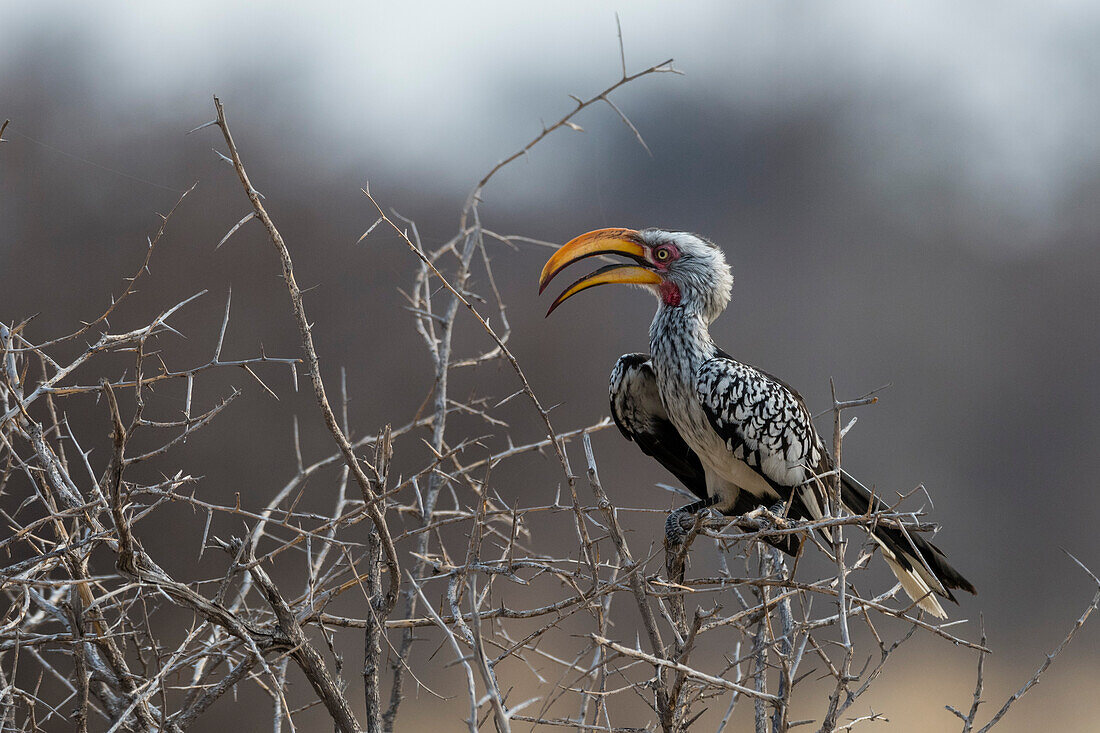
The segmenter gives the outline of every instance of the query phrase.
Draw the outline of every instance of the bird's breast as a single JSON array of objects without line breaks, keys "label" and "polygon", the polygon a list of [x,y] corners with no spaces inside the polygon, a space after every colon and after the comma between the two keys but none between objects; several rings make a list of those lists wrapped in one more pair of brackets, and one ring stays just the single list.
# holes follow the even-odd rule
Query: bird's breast
[{"label": "bird's breast", "polygon": [[729,452],[723,440],[714,430],[695,391],[694,380],[676,372],[663,374],[658,370],[658,388],[662,402],[671,421],[686,442],[699,456],[705,467],[714,468],[722,466],[730,457]]}]

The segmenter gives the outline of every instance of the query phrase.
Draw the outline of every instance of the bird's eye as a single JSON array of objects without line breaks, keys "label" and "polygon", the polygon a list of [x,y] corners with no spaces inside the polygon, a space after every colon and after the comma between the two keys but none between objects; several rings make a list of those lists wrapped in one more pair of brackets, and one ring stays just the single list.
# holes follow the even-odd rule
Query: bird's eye
[{"label": "bird's eye", "polygon": [[671,256],[669,249],[665,247],[661,247],[656,250],[655,254],[656,260],[663,262],[668,261]]}]

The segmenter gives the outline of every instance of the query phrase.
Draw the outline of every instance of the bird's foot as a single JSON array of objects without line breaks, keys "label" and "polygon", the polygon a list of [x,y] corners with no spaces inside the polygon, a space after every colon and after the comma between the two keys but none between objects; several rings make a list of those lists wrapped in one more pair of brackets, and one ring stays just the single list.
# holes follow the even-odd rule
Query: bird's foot
[{"label": "bird's foot", "polygon": [[716,498],[713,497],[682,507],[672,512],[665,521],[665,533],[666,567],[668,571],[670,579],[683,579],[687,550],[685,543],[695,530],[697,522],[701,519],[705,510],[716,503]]},{"label": "bird's foot", "polygon": [[761,506],[743,515],[743,519],[748,520],[754,524],[761,525],[760,529],[767,528],[777,528],[781,529],[786,527],[788,523],[785,515],[786,511],[786,506],[784,502],[778,502],[771,507]]},{"label": "bird's foot", "polygon": [[683,544],[684,540],[694,527],[697,516],[695,512],[680,509],[670,513],[665,522],[665,541],[666,549],[672,550],[677,549]]}]

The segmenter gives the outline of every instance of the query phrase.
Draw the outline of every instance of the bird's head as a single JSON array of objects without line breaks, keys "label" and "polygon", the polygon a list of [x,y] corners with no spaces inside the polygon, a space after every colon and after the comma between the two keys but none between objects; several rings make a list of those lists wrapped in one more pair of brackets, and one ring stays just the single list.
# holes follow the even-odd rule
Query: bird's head
[{"label": "bird's head", "polygon": [[543,268],[540,280],[540,294],[553,278],[567,266],[581,259],[598,255],[621,255],[631,259],[631,263],[608,264],[573,282],[550,306],[547,316],[569,297],[594,286],[613,283],[628,284],[646,288],[656,295],[664,307],[681,307],[697,313],[709,322],[717,318],[729,303],[733,278],[722,251],[713,243],[696,234],[655,229],[636,230],[617,228],[609,228],[586,233],[568,242],[555,252]]}]

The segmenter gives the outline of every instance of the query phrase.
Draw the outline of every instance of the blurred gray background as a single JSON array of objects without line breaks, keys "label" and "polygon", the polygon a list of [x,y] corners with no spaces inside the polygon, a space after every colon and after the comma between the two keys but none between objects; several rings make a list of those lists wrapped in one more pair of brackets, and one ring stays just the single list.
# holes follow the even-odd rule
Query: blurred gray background
[{"label": "blurred gray background", "polygon": [[[830,376],[844,398],[890,383],[845,443],[845,467],[877,487],[904,490],[923,482],[932,493],[939,544],[981,591],[955,611],[970,638],[982,613],[995,654],[987,666],[987,699],[999,706],[1057,644],[1093,591],[1061,548],[1100,571],[1096,482],[1100,277],[1100,4],[1067,2],[794,3],[388,3],[233,6],[218,2],[7,5],[0,28],[0,118],[13,120],[0,147],[0,318],[9,323],[40,312],[29,335],[42,341],[98,314],[140,262],[157,216],[197,181],[152,263],[152,277],[115,325],[122,326],[204,287],[212,292],[191,310],[188,353],[209,356],[229,284],[235,288],[227,355],[296,354],[295,334],[274,258],[258,227],[247,228],[216,253],[213,246],[248,209],[235,178],[209,149],[222,146],[215,130],[183,134],[213,117],[211,94],[220,94],[250,173],[294,253],[325,368],[347,367],[357,434],[408,421],[431,387],[427,358],[398,292],[411,278],[415,262],[394,238],[381,235],[355,246],[373,217],[361,185],[417,223],[427,245],[452,237],[463,201],[477,178],[572,107],[568,95],[590,96],[620,74],[614,11],[621,15],[628,71],[671,59],[687,75],[647,77],[614,96],[653,150],[647,154],[609,108],[595,107],[578,120],[586,132],[559,131],[491,183],[480,214],[488,229],[559,242],[602,225],[698,230],[723,245],[735,272],[734,303],[713,329],[722,348],[795,384],[815,411],[826,408]],[[617,288],[585,293],[545,322],[536,283],[546,250],[501,248],[493,264],[515,329],[512,347],[562,429],[592,423],[606,413],[606,376],[619,353],[644,349],[652,301]],[[180,467],[203,474],[211,497],[252,489],[266,496],[292,473],[290,415],[316,421],[306,400],[273,401],[252,387],[233,409],[253,424],[285,424],[280,444],[257,443],[246,431],[195,439],[183,451]],[[871,703],[905,731],[954,729],[944,704],[965,705],[972,685],[972,657],[929,637],[894,660]],[[998,730],[1096,730],[1100,631],[1089,627]],[[672,505],[652,484],[670,479],[610,430],[595,439],[608,491],[639,505]],[[503,397],[511,391],[508,370],[491,368],[489,385],[471,378],[461,388]],[[107,426],[91,401],[73,398],[65,408],[105,438]],[[194,528],[182,521],[146,543],[163,558]],[[553,484],[518,478],[497,490],[524,496]],[[331,453],[322,432],[306,430],[306,451]],[[528,422],[516,439],[538,439],[538,425]]]}]

